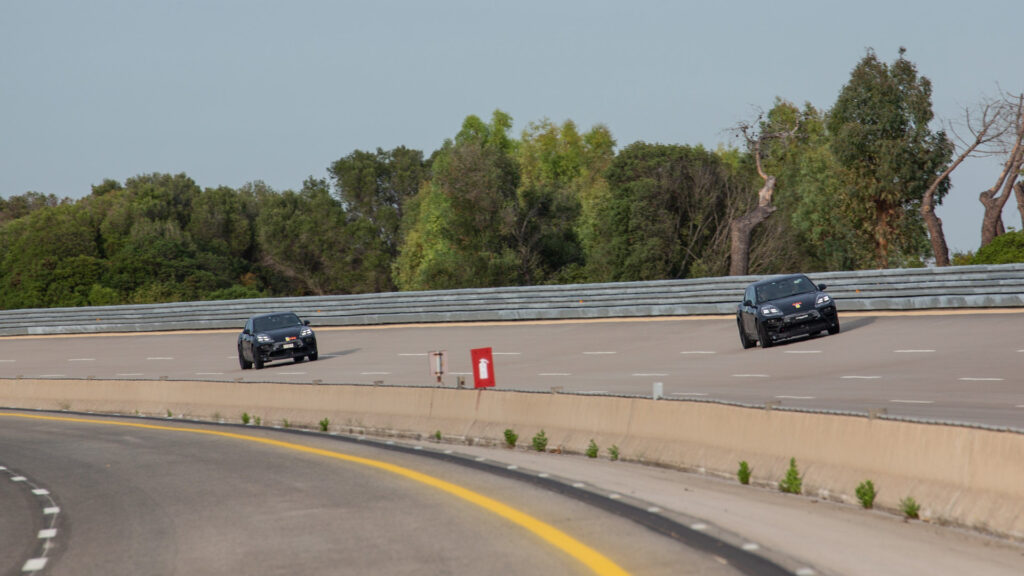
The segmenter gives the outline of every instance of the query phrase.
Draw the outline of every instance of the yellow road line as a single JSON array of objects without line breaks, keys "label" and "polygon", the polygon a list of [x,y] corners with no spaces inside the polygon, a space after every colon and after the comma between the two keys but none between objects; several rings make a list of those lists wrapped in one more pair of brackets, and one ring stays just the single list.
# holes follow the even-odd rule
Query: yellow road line
[{"label": "yellow road line", "polygon": [[0,417],[10,417],[39,420],[118,426],[152,430],[200,434],[242,440],[359,464],[389,472],[443,491],[484,509],[526,529],[577,560],[600,576],[628,576],[627,572],[600,553],[551,525],[503,503],[463,487],[408,468],[380,461],[278,440],[228,432],[193,428],[79,418],[0,412]]}]

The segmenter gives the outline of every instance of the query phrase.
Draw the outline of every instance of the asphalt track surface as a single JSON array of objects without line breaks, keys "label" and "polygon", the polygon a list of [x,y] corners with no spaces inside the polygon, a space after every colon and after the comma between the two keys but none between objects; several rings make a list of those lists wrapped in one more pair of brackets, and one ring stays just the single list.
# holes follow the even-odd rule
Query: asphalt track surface
[{"label": "asphalt track surface", "polygon": [[0,417],[0,453],[7,478],[0,477],[0,574],[106,575],[217,574],[492,574],[513,575],[738,574],[719,556],[697,552],[619,516],[531,484],[439,460],[324,436],[287,434],[279,431],[220,427],[189,423],[5,412]]},{"label": "asphalt track surface", "polygon": [[276,362],[261,370],[242,370],[237,361],[235,332],[212,332],[3,339],[0,348],[0,378],[84,378],[143,380],[190,380],[341,384],[436,385],[429,371],[428,352],[444,349],[449,361],[442,385],[453,387],[461,376],[471,387],[470,349],[491,346],[498,389],[588,394],[651,395],[653,383],[661,381],[666,398],[708,400],[861,413],[883,411],[891,416],[1024,429],[1024,315],[1018,311],[997,311],[993,313],[868,315],[841,314],[842,333],[797,340],[767,349],[742,350],[733,317],[611,321],[412,326],[316,329],[321,359],[314,362]]}]

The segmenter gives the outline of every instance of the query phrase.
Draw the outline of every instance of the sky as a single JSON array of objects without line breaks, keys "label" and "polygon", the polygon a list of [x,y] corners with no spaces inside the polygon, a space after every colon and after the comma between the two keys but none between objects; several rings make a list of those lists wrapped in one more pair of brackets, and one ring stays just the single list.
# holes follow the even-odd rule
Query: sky
[{"label": "sky", "polygon": [[[468,114],[487,119],[496,108],[513,116],[516,136],[532,121],[574,121],[583,131],[601,123],[609,128],[620,148],[637,141],[704,146],[740,145],[729,129],[771,107],[776,97],[830,109],[857,63],[872,48],[884,62],[894,62],[902,45],[920,73],[932,80],[935,122],[963,121],[963,109],[1000,90],[1024,92],[1024,53],[1018,28],[1024,16],[1022,0],[844,1],[730,1],[576,0],[278,1],[6,0],[0,3],[0,197],[33,191],[80,199],[106,178],[123,181],[138,174],[184,172],[203,188],[262,181],[277,190],[300,189],[306,177],[326,178],[328,165],[354,151],[403,146],[431,153],[456,134]],[[983,210],[977,194],[995,184],[1001,166],[995,159],[970,159],[953,173],[951,193],[939,210],[952,251],[976,250]],[[1022,227],[1012,198],[1003,216],[1007,226]]]}]

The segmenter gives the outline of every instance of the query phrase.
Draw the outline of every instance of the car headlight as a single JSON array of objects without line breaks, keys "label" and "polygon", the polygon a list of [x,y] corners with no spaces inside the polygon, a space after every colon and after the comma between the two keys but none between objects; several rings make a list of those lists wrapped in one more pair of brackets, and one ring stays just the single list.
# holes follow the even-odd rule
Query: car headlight
[{"label": "car headlight", "polygon": [[264,334],[260,334],[258,335],[257,336],[257,342],[260,343],[269,343],[273,342],[272,338],[269,336]]},{"label": "car headlight", "polygon": [[828,294],[820,294],[817,298],[815,304],[817,305],[821,305],[829,303],[832,300]]},{"label": "car headlight", "polygon": [[777,307],[773,305],[763,306],[760,310],[762,315],[773,315],[782,313]]},{"label": "car headlight", "polygon": [[313,335],[313,331],[312,329],[308,327],[304,327],[300,332],[300,337],[308,337]]}]

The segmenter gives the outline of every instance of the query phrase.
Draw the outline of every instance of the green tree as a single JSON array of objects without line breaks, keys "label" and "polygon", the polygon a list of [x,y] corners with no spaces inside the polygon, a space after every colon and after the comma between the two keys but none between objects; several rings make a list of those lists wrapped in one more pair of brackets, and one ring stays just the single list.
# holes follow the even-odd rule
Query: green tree
[{"label": "green tree", "polygon": [[512,227],[515,220],[516,193],[519,175],[514,155],[516,143],[507,135],[513,119],[498,109],[487,124],[475,116],[468,116],[454,140],[447,140],[432,160],[432,180],[422,187],[406,213],[404,220],[405,239],[395,264],[395,281],[401,290],[437,289],[510,285],[517,283],[517,262]]},{"label": "green tree", "polygon": [[628,146],[617,155],[606,172],[608,187],[606,192],[598,192],[588,199],[589,210],[584,210],[584,246],[587,257],[587,280],[592,281],[627,281],[723,275],[728,269],[730,220],[749,209],[752,178],[749,173],[739,173],[720,157],[701,148],[638,142]]},{"label": "green tree", "polygon": [[560,127],[547,120],[528,125],[516,150],[521,179],[516,193],[515,220],[512,233],[515,240],[520,282],[526,285],[571,280],[584,265],[584,256],[577,225],[582,209],[582,198],[603,180],[602,175],[614,156],[614,140],[606,127],[598,126],[581,135],[572,121],[566,121]]},{"label": "green tree", "polygon": [[[926,77],[918,76],[915,65],[904,57],[905,50],[901,48],[898,59],[891,65],[881,62],[871,50],[852,71],[849,81],[843,88],[827,120],[833,153],[844,174],[843,204],[837,206],[852,223],[857,234],[870,238],[874,249],[876,265],[884,269],[892,264],[907,265],[928,257],[930,249],[920,211],[921,202],[929,185],[943,170],[951,158],[952,146],[943,132],[934,132],[928,127],[933,117],[931,101],[931,83]],[[935,195],[936,203],[940,203],[946,189],[940,189]]]},{"label": "green tree", "polygon": [[405,205],[418,191],[421,183],[430,177],[429,162],[425,162],[421,151],[400,147],[388,151],[378,148],[375,153],[358,150],[333,163],[329,169],[337,195],[345,211],[350,249],[359,252],[364,269],[362,275],[375,280],[365,288],[369,291],[379,292],[395,289],[390,277],[394,259],[398,256],[402,219]]}]

